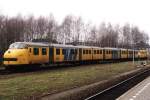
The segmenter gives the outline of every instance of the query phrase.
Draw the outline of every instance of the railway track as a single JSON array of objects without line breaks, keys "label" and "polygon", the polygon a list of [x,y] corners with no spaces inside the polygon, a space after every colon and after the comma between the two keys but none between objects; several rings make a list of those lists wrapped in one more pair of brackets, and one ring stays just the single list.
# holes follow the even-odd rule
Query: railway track
[{"label": "railway track", "polygon": [[[17,67],[13,66],[13,68],[9,69],[5,69],[4,66],[1,70],[0,68],[0,76],[5,75],[14,74],[21,73],[19,74],[24,73],[39,72],[48,70],[63,69],[69,67],[82,66],[87,65],[91,65],[100,64],[102,63],[98,63],[94,62],[96,63],[92,63],[78,64],[60,64],[46,65],[44,67],[40,65],[32,65]],[[112,63],[114,62],[107,62],[104,64]],[[2,66],[3,65],[0,66],[1,68]]]},{"label": "railway track", "polygon": [[143,80],[150,75],[150,69],[149,69],[145,71],[137,74],[117,84],[102,91],[100,91],[100,92],[86,98],[85,100],[114,100],[130,89],[137,84]]},{"label": "railway track", "polygon": [[60,66],[56,65],[47,65],[43,67],[44,66],[36,65],[37,66],[30,65],[32,66],[18,67],[12,66],[15,68],[7,69],[4,68],[0,69],[0,76],[6,75],[19,74],[29,73],[38,72],[46,71],[50,70],[63,69],[69,67],[73,67],[73,65],[58,65]]}]

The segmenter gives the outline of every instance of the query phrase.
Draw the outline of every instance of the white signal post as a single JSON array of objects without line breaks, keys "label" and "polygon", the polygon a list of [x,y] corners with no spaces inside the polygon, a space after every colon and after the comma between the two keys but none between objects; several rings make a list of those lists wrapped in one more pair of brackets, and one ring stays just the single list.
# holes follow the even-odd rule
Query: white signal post
[{"label": "white signal post", "polygon": [[133,65],[134,63],[134,58],[135,54],[134,53],[134,44],[132,44],[133,46]]}]

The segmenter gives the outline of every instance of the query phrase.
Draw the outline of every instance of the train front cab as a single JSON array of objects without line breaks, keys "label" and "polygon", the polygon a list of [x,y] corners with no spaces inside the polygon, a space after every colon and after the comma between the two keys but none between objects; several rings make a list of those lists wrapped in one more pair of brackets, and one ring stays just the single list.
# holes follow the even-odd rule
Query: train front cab
[{"label": "train front cab", "polygon": [[19,42],[14,42],[16,43],[11,44],[8,50],[4,53],[3,57],[4,59],[3,60],[3,64],[6,66],[21,65],[29,64],[28,55],[28,50],[27,45],[24,44]]},{"label": "train front cab", "polygon": [[45,64],[49,62],[48,55],[49,57],[49,48],[46,46],[42,46],[37,44],[35,45],[34,46],[32,42],[32,44],[20,42],[18,44],[18,42],[13,44],[9,47],[11,48],[7,50],[4,55],[4,65],[22,65],[37,64]]}]

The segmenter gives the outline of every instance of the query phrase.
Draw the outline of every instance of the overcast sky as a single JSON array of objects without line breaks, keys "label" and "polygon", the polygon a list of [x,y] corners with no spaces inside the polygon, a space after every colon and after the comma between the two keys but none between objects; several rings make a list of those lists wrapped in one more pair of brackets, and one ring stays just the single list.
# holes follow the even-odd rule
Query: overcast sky
[{"label": "overcast sky", "polygon": [[89,21],[97,25],[102,22],[110,22],[113,24],[118,24],[122,25],[126,23],[130,23],[132,25],[136,25],[142,30],[146,31],[149,35],[150,37],[150,4],[149,0],[0,0],[0,13],[10,16],[15,16],[19,13],[23,15],[23,16],[27,16],[32,14],[35,16],[41,16],[39,15],[45,16],[49,16],[51,12],[59,23],[60,23],[66,15],[71,14],[77,16],[81,16],[84,21],[87,22]]}]

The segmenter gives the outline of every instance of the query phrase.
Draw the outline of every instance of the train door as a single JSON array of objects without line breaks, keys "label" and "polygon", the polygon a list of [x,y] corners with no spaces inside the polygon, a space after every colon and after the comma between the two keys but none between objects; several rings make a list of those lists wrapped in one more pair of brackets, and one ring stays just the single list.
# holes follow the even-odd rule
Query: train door
[{"label": "train door", "polygon": [[76,60],[76,56],[77,52],[76,54],[76,49],[71,49],[71,60],[74,61]]},{"label": "train door", "polygon": [[63,48],[62,52],[64,56],[64,61],[67,61],[67,48]]},{"label": "train door", "polygon": [[74,59],[76,62],[78,54],[78,49],[75,49]]},{"label": "train door", "polygon": [[52,63],[53,63],[54,51],[54,50],[51,46],[49,49],[49,62]]},{"label": "train door", "polygon": [[28,56],[29,64],[32,64],[32,61],[33,49],[32,47],[28,47]]},{"label": "train door", "polygon": [[82,59],[82,48],[79,48],[79,61],[83,60]]},{"label": "train door", "polygon": [[106,56],[105,58],[106,52],[105,54],[105,49],[103,49],[103,60],[105,60]]},{"label": "train door", "polygon": [[112,58],[114,61],[115,57],[115,50],[112,50]]}]

